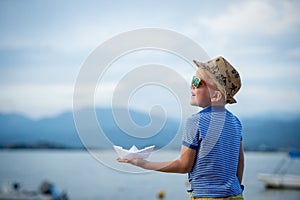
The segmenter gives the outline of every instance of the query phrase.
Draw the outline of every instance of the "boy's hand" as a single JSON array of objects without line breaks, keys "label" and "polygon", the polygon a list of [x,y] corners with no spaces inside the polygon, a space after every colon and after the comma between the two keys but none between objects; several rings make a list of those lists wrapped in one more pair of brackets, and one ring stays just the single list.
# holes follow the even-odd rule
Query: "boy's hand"
[{"label": "boy's hand", "polygon": [[132,159],[127,159],[117,158],[117,161],[123,163],[128,163],[139,167],[143,167],[144,165],[147,161],[143,159],[136,158]]}]

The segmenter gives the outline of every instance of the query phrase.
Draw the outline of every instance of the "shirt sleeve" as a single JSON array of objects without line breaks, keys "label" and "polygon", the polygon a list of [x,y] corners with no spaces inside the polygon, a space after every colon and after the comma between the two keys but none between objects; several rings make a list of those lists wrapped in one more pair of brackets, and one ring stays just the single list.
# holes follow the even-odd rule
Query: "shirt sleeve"
[{"label": "shirt sleeve", "polygon": [[199,116],[200,115],[196,114],[194,115],[193,115],[187,119],[185,124],[183,136],[182,145],[192,149],[197,150],[199,145]]}]

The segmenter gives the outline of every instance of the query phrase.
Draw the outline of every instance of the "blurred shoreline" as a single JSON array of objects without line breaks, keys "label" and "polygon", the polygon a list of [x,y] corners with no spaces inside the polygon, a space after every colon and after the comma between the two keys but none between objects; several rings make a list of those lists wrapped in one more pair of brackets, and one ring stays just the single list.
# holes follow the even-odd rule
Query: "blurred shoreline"
[{"label": "blurred shoreline", "polygon": [[[88,148],[82,147],[70,147],[65,145],[54,143],[43,142],[39,142],[37,143],[13,143],[0,146],[0,151],[5,150],[58,150],[75,151],[73,150],[80,151],[87,151],[87,149]],[[277,153],[275,152],[282,153],[280,152],[285,153],[292,151],[300,151],[300,149],[290,148],[281,148],[279,149],[267,148],[263,146],[259,146],[255,148],[253,146],[252,148],[244,147],[244,151],[247,152],[266,152]],[[89,147],[88,149],[91,150],[97,150],[101,151],[110,150],[110,148],[104,147],[105,148],[97,147]],[[174,151],[179,151],[180,149],[180,145],[178,145],[178,148],[174,147],[165,148],[167,149],[165,150]]]}]

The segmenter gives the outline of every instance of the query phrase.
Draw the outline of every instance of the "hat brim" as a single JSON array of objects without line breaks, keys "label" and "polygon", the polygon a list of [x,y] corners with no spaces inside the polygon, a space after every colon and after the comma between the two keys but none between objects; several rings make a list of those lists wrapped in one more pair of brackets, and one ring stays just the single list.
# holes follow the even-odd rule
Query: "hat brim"
[{"label": "hat brim", "polygon": [[214,75],[206,69],[202,63],[196,60],[193,60],[193,61],[197,66],[200,70],[201,68],[205,74],[210,80],[206,80],[204,81],[208,81],[212,83],[213,83],[214,87],[215,85],[225,96],[225,89],[221,84],[220,85],[216,79],[215,81]]}]

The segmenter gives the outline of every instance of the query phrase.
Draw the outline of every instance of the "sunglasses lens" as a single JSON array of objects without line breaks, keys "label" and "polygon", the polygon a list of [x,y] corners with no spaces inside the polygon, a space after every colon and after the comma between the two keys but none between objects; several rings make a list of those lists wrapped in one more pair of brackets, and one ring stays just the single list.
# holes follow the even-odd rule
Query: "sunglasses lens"
[{"label": "sunglasses lens", "polygon": [[192,85],[193,83],[194,87],[198,88],[201,84],[201,79],[199,77],[195,76],[193,76]]}]

